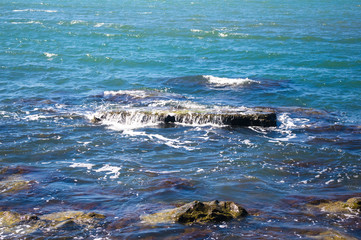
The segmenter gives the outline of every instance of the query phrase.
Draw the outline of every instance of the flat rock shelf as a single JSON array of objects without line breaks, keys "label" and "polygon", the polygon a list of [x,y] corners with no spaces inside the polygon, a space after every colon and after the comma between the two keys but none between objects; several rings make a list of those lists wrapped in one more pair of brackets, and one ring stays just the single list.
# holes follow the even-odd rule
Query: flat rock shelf
[{"label": "flat rock shelf", "polygon": [[172,124],[176,123],[194,125],[210,124],[234,126],[245,127],[250,126],[273,127],[277,127],[277,117],[275,112],[261,112],[255,111],[237,112],[214,113],[194,111],[130,111],[122,110],[120,111],[102,112],[92,118],[92,122],[104,122],[109,121],[123,124],[146,123],[159,123]]}]

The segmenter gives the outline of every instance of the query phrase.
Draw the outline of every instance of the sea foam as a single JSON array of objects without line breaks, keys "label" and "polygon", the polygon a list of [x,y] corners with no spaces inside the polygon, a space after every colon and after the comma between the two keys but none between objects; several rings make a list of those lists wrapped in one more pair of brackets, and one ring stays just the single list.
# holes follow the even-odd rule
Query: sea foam
[{"label": "sea foam", "polygon": [[58,10],[54,10],[38,9],[21,9],[17,10],[13,10],[13,12],[43,12],[52,13],[56,13],[57,11]]},{"label": "sea foam", "polygon": [[210,75],[203,75],[202,77],[208,80],[209,83],[215,86],[223,87],[226,86],[237,86],[248,85],[254,83],[258,83],[260,82],[247,78],[229,78],[217,77]]}]

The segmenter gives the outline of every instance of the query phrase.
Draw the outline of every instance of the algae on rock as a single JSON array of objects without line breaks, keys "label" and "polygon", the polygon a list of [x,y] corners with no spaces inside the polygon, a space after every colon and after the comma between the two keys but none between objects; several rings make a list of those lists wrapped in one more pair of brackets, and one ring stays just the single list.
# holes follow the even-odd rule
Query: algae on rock
[{"label": "algae on rock", "polygon": [[38,230],[46,230],[46,231],[72,227],[82,228],[84,226],[89,229],[93,228],[106,216],[92,212],[90,213],[86,213],[79,211],[55,212],[57,213],[48,214],[40,216],[25,214],[23,215],[15,212],[9,211],[0,211],[0,232],[7,234],[29,234]]},{"label": "algae on rock", "polygon": [[0,182],[0,193],[7,193],[14,192],[26,189],[30,187],[30,181],[23,180],[20,176],[16,175],[13,175],[1,181]]},{"label": "algae on rock", "polygon": [[214,223],[233,220],[234,219],[240,219],[248,215],[247,211],[241,206],[233,202],[219,201],[215,200],[215,201],[206,202],[194,201],[177,208],[165,210],[157,213],[143,216],[141,216],[143,223],[153,224],[164,223],[174,223],[176,222],[184,224],[199,223]]},{"label": "algae on rock", "polygon": [[328,230],[317,234],[309,235],[306,236],[311,239],[324,240],[357,240],[356,238],[349,236],[334,230]]},{"label": "algae on rock", "polygon": [[51,221],[52,223],[51,225],[56,228],[63,225],[66,223],[73,222],[78,225],[85,225],[89,228],[93,228],[93,226],[100,222],[100,219],[104,219],[105,217],[104,215],[95,213],[94,212],[86,213],[79,211],[66,211],[64,212],[58,212],[44,215],[40,216],[40,219],[43,220]]},{"label": "algae on rock", "polygon": [[309,206],[311,207],[320,209],[322,211],[332,213],[347,213],[351,211],[356,211],[360,212],[361,210],[361,197],[356,197],[348,199],[346,202],[338,201],[333,201],[323,200],[314,202],[308,205]]},{"label": "algae on rock", "polygon": [[44,226],[44,224],[43,223],[38,221],[40,219],[36,216],[27,214],[23,215],[15,212],[9,211],[0,211],[0,231],[4,233],[10,233],[19,232],[19,228],[21,233],[26,234],[27,234],[31,233],[35,231],[39,228]]}]

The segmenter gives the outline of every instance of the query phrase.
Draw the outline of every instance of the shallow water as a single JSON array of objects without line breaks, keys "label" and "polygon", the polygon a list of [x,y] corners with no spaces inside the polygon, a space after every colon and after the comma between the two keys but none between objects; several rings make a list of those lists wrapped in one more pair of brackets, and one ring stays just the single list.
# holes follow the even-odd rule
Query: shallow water
[{"label": "shallow water", "polygon": [[[28,187],[14,193],[0,192],[0,210],[10,210],[21,213],[43,214],[69,210],[94,211],[108,216],[97,229],[62,229],[54,231],[39,230],[30,234],[1,232],[1,238],[72,237],[91,239],[160,239],[308,239],[311,235],[332,230],[360,239],[360,217],[356,214],[329,216],[325,213],[310,211],[306,206],[310,201],[320,199],[341,200],[360,195],[361,123],[360,119],[361,57],[360,3],[356,1],[229,1],[221,2],[199,1],[81,1],[44,2],[31,0],[25,1],[0,2],[0,153],[1,168],[10,168],[0,176],[2,181],[13,174],[31,182]],[[151,226],[141,223],[139,216],[195,200],[206,201],[215,199],[234,201],[245,207],[251,213],[244,221],[205,225],[162,224]],[[213,122],[195,121],[191,124],[166,124],[141,118],[138,111],[202,111],[218,113],[244,111],[254,107],[277,113],[277,127],[232,127]],[[100,114],[120,110],[135,113],[126,122],[112,117],[99,122],[91,121]]]}]

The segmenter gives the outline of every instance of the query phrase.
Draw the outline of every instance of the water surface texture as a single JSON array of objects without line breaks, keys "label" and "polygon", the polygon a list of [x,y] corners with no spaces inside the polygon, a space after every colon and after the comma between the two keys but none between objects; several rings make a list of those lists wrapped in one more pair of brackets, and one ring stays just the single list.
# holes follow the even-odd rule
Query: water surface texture
[{"label": "water surface texture", "polygon": [[[58,229],[40,229],[30,232],[19,227],[13,232],[0,227],[1,237],[7,239],[44,237],[50,239],[59,237],[85,239],[310,239],[328,231],[355,238],[361,238],[361,222],[359,212],[333,216],[306,208],[309,202],[322,199],[340,201],[361,196],[361,103],[361,3],[355,0],[309,1],[252,0],[200,1],[176,0],[36,1],[0,1],[0,149],[1,183],[15,178],[28,181],[28,186],[12,191],[0,190],[0,210],[39,215],[65,211],[95,212],[107,216],[96,228],[65,227]],[[141,222],[140,216],[196,200],[210,201],[215,199],[238,202],[251,214],[243,220],[224,223],[184,225],[175,223],[148,225]],[[235,127],[225,126],[216,121],[208,122],[198,118],[190,123],[165,124],[144,116],[144,112],[170,111],[222,113],[247,111],[254,108],[277,112],[277,127]],[[106,112],[128,111],[127,117],[109,117],[99,122],[93,120]]]}]

